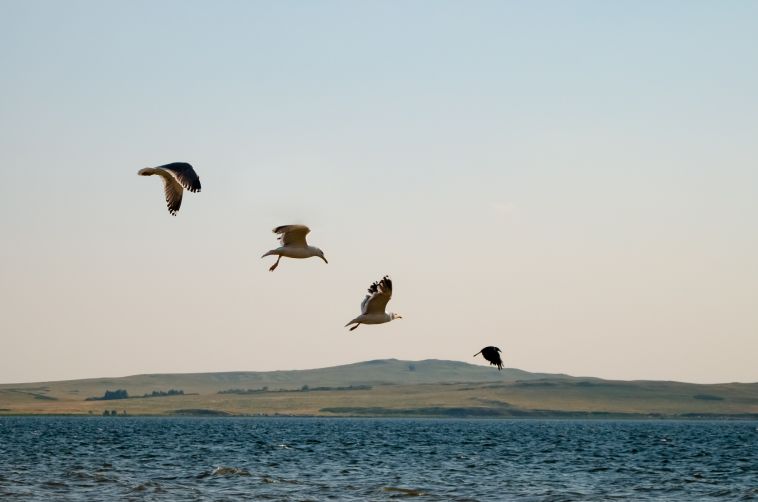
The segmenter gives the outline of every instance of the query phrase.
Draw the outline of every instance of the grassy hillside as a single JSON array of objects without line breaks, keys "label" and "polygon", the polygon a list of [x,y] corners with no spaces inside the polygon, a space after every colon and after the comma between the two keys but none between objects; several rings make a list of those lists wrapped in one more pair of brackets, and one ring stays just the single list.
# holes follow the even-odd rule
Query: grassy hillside
[{"label": "grassy hillside", "polygon": [[182,374],[149,374],[115,378],[105,378],[24,384],[0,384],[0,391],[7,388],[22,389],[44,388],[46,393],[61,398],[76,395],[83,397],[102,395],[106,389],[125,388],[133,395],[148,393],[153,390],[175,388],[194,393],[212,393],[231,388],[260,388],[266,386],[273,390],[284,389],[300,389],[303,385],[336,387],[354,385],[400,385],[442,383],[494,382],[536,379],[550,377],[561,378],[561,375],[554,375],[531,373],[516,369],[505,369],[499,372],[495,368],[454,361],[429,360],[419,361],[403,361],[391,359],[369,361],[334,367],[304,370],[253,372],[194,373]]},{"label": "grassy hillside", "polygon": [[[105,409],[134,414],[193,414],[214,412],[239,415],[280,414],[344,416],[463,416],[499,417],[590,416],[758,416],[758,384],[729,384],[703,385],[673,382],[635,381],[628,382],[531,373],[515,369],[496,370],[490,367],[471,365],[463,362],[431,360],[418,361],[378,360],[328,368],[294,371],[140,375],[125,377],[37,383],[0,385],[0,414],[48,414],[52,413],[101,414]],[[132,398],[106,401],[85,401],[89,397],[96,397],[117,389],[126,389]],[[186,394],[145,398],[133,397],[171,389],[181,389]],[[243,393],[218,393],[236,388]]]}]

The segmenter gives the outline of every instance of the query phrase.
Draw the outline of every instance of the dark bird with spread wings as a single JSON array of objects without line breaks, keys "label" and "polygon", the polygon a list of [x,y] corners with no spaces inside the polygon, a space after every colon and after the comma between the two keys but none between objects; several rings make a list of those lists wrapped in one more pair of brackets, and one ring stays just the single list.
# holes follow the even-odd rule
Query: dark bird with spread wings
[{"label": "dark bird with spread wings", "polygon": [[361,324],[382,324],[403,317],[395,313],[386,313],[385,310],[387,304],[391,298],[393,285],[391,280],[388,276],[384,276],[380,281],[372,283],[368,289],[368,293],[361,304],[361,315],[347,323],[345,327],[355,324],[350,329],[350,331],[354,330]]},{"label": "dark bird with spread wings", "polygon": [[481,353],[484,358],[492,365],[497,366],[498,370],[502,370],[503,364],[500,354],[501,350],[497,347],[489,346],[484,348],[476,354],[474,354],[474,357]]},{"label": "dark bird with spread wings", "polygon": [[138,171],[138,175],[143,176],[147,176],[158,175],[163,179],[165,196],[168,210],[170,214],[175,216],[181,206],[183,194],[183,189],[193,192],[200,192],[201,188],[200,179],[190,164],[182,162],[176,162],[152,168],[143,168]]}]

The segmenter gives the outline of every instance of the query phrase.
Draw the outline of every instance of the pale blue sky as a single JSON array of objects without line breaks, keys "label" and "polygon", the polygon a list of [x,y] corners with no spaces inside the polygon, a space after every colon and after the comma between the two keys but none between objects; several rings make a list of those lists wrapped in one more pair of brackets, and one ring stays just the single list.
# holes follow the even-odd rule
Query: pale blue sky
[{"label": "pale blue sky", "polygon": [[[0,0],[0,278],[0,382],[159,372],[287,369],[325,366],[383,357],[465,359],[487,344],[504,349],[506,365],[531,370],[617,378],[673,379],[705,382],[758,380],[758,145],[758,2],[50,2]],[[137,169],[174,161],[191,161],[204,183],[201,194],[188,194],[176,219],[166,213],[158,179],[136,177]],[[269,229],[294,221],[311,225],[310,242],[324,249],[330,262],[288,260],[272,275],[260,255],[277,244]],[[397,286],[390,307],[405,319],[349,333],[341,326],[356,315],[366,286],[388,272]]]}]

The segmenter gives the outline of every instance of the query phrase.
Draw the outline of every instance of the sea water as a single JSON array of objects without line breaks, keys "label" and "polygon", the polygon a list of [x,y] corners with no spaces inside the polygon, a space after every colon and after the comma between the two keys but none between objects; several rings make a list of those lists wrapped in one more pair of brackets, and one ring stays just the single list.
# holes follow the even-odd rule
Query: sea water
[{"label": "sea water", "polygon": [[0,417],[0,500],[385,500],[412,497],[418,500],[556,501],[583,500],[685,501],[758,499],[758,423],[753,421],[696,422],[692,421],[600,421],[271,418]]}]

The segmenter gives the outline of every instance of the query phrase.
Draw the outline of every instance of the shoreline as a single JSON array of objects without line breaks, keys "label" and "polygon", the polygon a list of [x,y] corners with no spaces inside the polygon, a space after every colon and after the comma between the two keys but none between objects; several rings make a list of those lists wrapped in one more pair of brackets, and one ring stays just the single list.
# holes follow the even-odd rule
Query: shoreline
[{"label": "shoreline", "polygon": [[601,421],[605,420],[618,421],[680,421],[684,422],[737,421],[743,422],[758,421],[758,414],[739,414],[729,415],[725,414],[672,415],[654,416],[643,414],[593,413],[550,414],[529,416],[435,415],[410,415],[397,414],[375,415],[324,415],[302,414],[238,414],[224,413],[138,414],[101,415],[84,413],[4,413],[0,412],[0,419],[7,417],[86,418],[115,420],[133,418],[164,418],[173,419],[177,418],[262,419],[366,419],[461,420],[545,421]]}]

